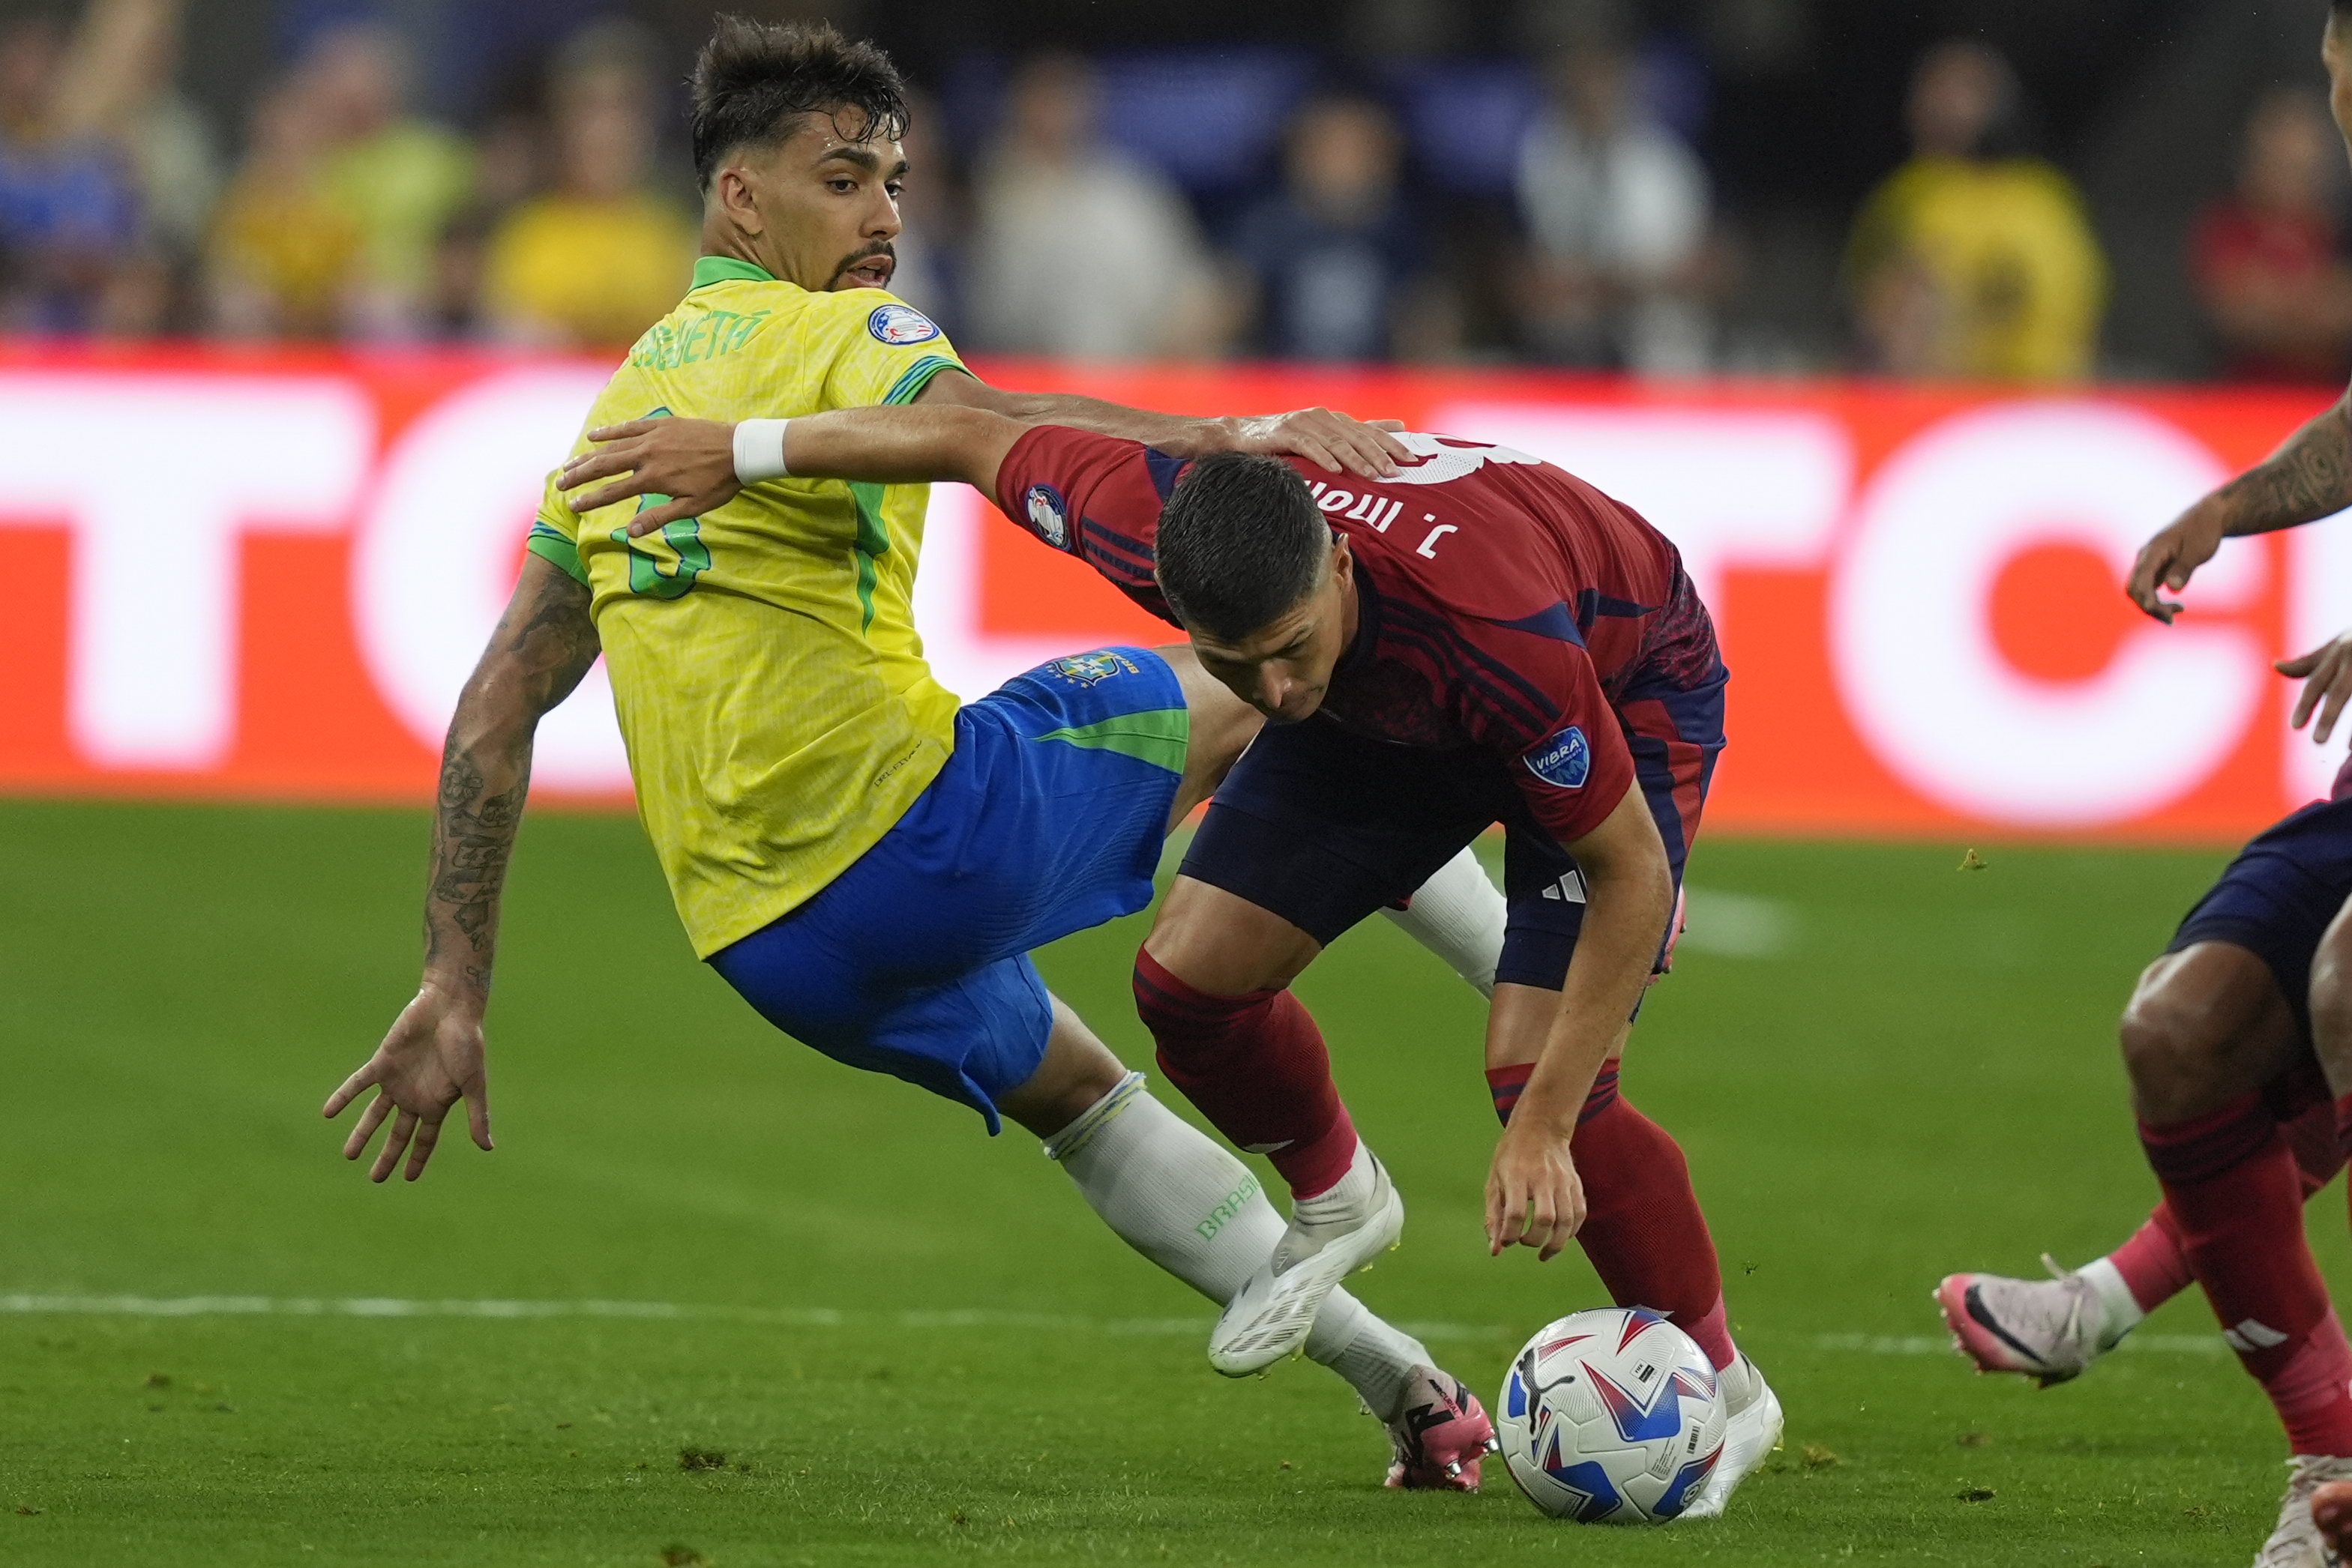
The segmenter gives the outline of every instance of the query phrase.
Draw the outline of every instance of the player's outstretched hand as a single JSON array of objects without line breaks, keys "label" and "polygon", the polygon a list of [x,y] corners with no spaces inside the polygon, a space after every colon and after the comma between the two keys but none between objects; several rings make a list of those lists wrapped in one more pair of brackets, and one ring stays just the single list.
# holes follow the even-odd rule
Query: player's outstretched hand
[{"label": "player's outstretched hand", "polygon": [[[655,497],[655,504],[642,507],[626,526],[630,537],[642,537],[677,519],[702,516],[732,499],[742,488],[735,476],[732,424],[690,418],[663,417],[593,428],[586,435],[595,447],[567,461],[559,481],[575,511],[583,514],[632,497]],[[610,481],[585,494],[575,494],[580,487],[602,480]]]},{"label": "player's outstretched hand", "polygon": [[373,1182],[386,1181],[406,1151],[405,1180],[415,1181],[424,1173],[449,1109],[463,1097],[472,1139],[483,1151],[492,1150],[480,1005],[454,997],[428,982],[405,1008],[372,1057],[326,1100],[322,1113],[331,1120],[372,1085],[376,1091],[342,1149],[345,1159],[358,1160],[384,1120],[397,1111],[391,1132],[369,1172]]},{"label": "player's outstretched hand", "polygon": [[2196,570],[2212,558],[2223,537],[2223,519],[2209,497],[2150,538],[2140,549],[2126,586],[2129,597],[2146,613],[2169,625],[2182,606],[2161,596],[2163,589],[2177,594],[2186,588]]},{"label": "player's outstretched hand", "polygon": [[1507,1125],[1496,1150],[1486,1191],[1486,1228],[1493,1257],[1513,1244],[1539,1248],[1539,1260],[1548,1261],[1563,1249],[1580,1228],[1586,1214],[1585,1197],[1566,1136],[1540,1127],[1532,1118]]},{"label": "player's outstretched hand", "polygon": [[1238,419],[1234,432],[1235,450],[1252,453],[1304,457],[1330,472],[1347,471],[1366,478],[1392,478],[1400,462],[1412,455],[1393,434],[1403,427],[1395,419],[1366,423],[1320,406],[1276,415]]},{"label": "player's outstretched hand", "polygon": [[2291,727],[2300,729],[2317,713],[2317,721],[2311,731],[2314,743],[2324,745],[2329,740],[2352,693],[2352,632],[2347,632],[2314,651],[2297,658],[2275,662],[2274,667],[2281,674],[2306,682],[2292,713]]}]

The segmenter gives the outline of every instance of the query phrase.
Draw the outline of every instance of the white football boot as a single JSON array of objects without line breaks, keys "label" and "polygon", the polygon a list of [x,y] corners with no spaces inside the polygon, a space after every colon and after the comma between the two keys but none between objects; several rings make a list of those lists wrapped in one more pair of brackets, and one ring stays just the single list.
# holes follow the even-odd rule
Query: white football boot
[{"label": "white football boot", "polygon": [[2276,1529],[2254,1558],[2253,1568],[2339,1568],[2344,1560],[2327,1542],[2312,1516],[2312,1496],[2325,1482],[2352,1480],[2352,1458],[2323,1456],[2297,1455],[2289,1460],[2290,1478],[2280,1509]]},{"label": "white football boot", "polygon": [[1780,1444],[1784,1425],[1781,1405],[1759,1369],[1744,1353],[1717,1375],[1728,1411],[1721,1458],[1698,1495],[1679,1518],[1705,1519],[1721,1516],[1733,1491]]},{"label": "white football boot", "polygon": [[1269,1258],[1249,1278],[1219,1317],[1209,1342],[1209,1359],[1216,1371],[1235,1378],[1263,1370],[1303,1344],[1326,1298],[1341,1281],[1397,1243],[1403,1221],[1403,1206],[1384,1168],[1360,1142],[1348,1175],[1329,1191],[1296,1202],[1289,1225]]},{"label": "white football boot", "polygon": [[2094,1360],[2117,1345],[2137,1321],[2136,1303],[2130,1322],[2115,1327],[2115,1320],[2126,1314],[2112,1307],[2092,1271],[2062,1270],[2046,1253],[2042,1260],[2054,1278],[2036,1281],[1980,1273],[1954,1274],[1944,1279],[1933,1293],[1958,1349],[1982,1371],[2021,1373],[2047,1387],[2079,1376]]}]

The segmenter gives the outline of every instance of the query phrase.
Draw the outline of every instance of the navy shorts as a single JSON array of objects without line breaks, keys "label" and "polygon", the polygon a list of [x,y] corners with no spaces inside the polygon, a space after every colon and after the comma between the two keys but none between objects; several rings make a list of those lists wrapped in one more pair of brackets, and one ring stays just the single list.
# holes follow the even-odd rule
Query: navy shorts
[{"label": "navy shorts", "polygon": [[[1460,850],[1497,821],[1505,829],[1505,887],[1509,914],[1497,981],[1558,990],[1562,984],[1585,910],[1583,880],[1573,858],[1535,819],[1504,759],[1486,750],[1411,747],[1360,737],[1327,719],[1262,730],[1218,790],[1181,866],[1182,874],[1223,889],[1293,923],[1325,946],[1375,911],[1406,898]],[[1711,680],[1695,689],[1632,686],[1617,706],[1641,789],[1661,831],[1677,892],[1723,736],[1725,679],[1719,664]],[[1671,944],[1671,931],[1661,944],[1661,968]]]},{"label": "navy shorts", "polygon": [[2270,969],[2309,1045],[2309,972],[2323,935],[2352,894],[2352,799],[2315,803],[2293,813],[2252,840],[2187,915],[2166,951],[2173,954],[2200,942],[2224,941],[2252,951]]},{"label": "navy shorts", "polygon": [[1052,1018],[1045,990],[1026,954],[1066,935],[1146,907],[1183,767],[1190,722],[1178,676],[1156,653],[1118,646],[1049,662],[958,712],[952,754],[940,773],[886,836],[809,902],[709,957],[712,967],[773,1025],[839,1061],[904,1079],[976,1109],[997,1132],[996,1098],[1030,1079],[1043,1060]]}]

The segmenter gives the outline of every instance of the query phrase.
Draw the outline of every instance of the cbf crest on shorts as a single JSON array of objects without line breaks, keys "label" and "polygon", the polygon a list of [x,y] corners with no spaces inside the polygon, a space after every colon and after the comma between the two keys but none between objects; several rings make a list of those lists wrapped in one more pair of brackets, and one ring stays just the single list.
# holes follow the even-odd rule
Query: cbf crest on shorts
[{"label": "cbf crest on shorts", "polygon": [[1104,650],[1053,660],[1043,668],[1076,687],[1087,688],[1121,674],[1139,673],[1138,666],[1119,653]]},{"label": "cbf crest on shorts", "polygon": [[1540,749],[1528,754],[1523,760],[1533,774],[1549,784],[1566,789],[1582,789],[1590,773],[1591,747],[1581,728],[1571,725],[1551,738]]},{"label": "cbf crest on shorts", "polygon": [[922,343],[941,336],[940,329],[922,313],[904,304],[892,303],[877,307],[868,315],[867,327],[870,335],[886,345],[903,347]]},{"label": "cbf crest on shorts", "polygon": [[1069,538],[1066,506],[1062,497],[1050,486],[1039,484],[1030,486],[1024,497],[1025,513],[1034,531],[1047,543],[1056,549],[1067,549]]}]

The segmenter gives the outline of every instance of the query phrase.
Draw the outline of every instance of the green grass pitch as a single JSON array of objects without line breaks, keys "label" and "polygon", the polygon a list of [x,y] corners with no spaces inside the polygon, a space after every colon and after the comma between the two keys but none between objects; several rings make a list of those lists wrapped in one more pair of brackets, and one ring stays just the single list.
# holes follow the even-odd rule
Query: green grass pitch
[{"label": "green grass pitch", "polygon": [[[1943,1351],[1927,1291],[1945,1270],[2088,1258],[2126,1234],[2150,1202],[2111,1045],[2116,1006],[2223,853],[1988,849],[1989,871],[1958,874],[1960,848],[1708,842],[1693,884],[1770,904],[1715,903],[1717,950],[1691,950],[1651,1002],[1628,1064],[1628,1092],[1683,1139],[1723,1254],[1736,1326],[1786,1400],[1788,1446],[1717,1523],[1646,1531],[1582,1530],[1539,1519],[1496,1469],[1479,1498],[1383,1493],[1383,1439],[1335,1378],[1304,1362],[1229,1384],[1204,1364],[1205,1306],[1117,1245],[1026,1136],[986,1140],[971,1113],[831,1065],[770,1031],[689,956],[634,821],[540,814],[516,861],[492,1032],[496,1155],[451,1137],[421,1186],[371,1188],[316,1106],[376,1039],[413,986],[424,822],[414,813],[10,803],[0,821],[0,1563],[40,1565],[305,1564],[1422,1563],[2224,1563],[2249,1560],[2274,1510],[2284,1457],[2264,1405],[2219,1347],[2201,1301],[2178,1301],[2081,1383],[2047,1393],[1970,1375]],[[1489,1397],[1519,1339],[1555,1314],[1603,1301],[1581,1258],[1485,1257],[1476,1205],[1491,1139],[1473,997],[1381,922],[1338,945],[1299,988],[1326,1026],[1344,1090],[1411,1200],[1406,1246],[1357,1283]],[[1148,1054],[1126,996],[1137,922],[1073,938],[1044,956],[1049,979],[1134,1063]],[[31,1298],[245,1298],[165,1317]],[[2346,1279],[2341,1199],[2311,1214],[2325,1266]],[[675,1304],[676,1316],[595,1315],[591,1301]],[[560,1315],[484,1316],[483,1302],[553,1303]]]}]

